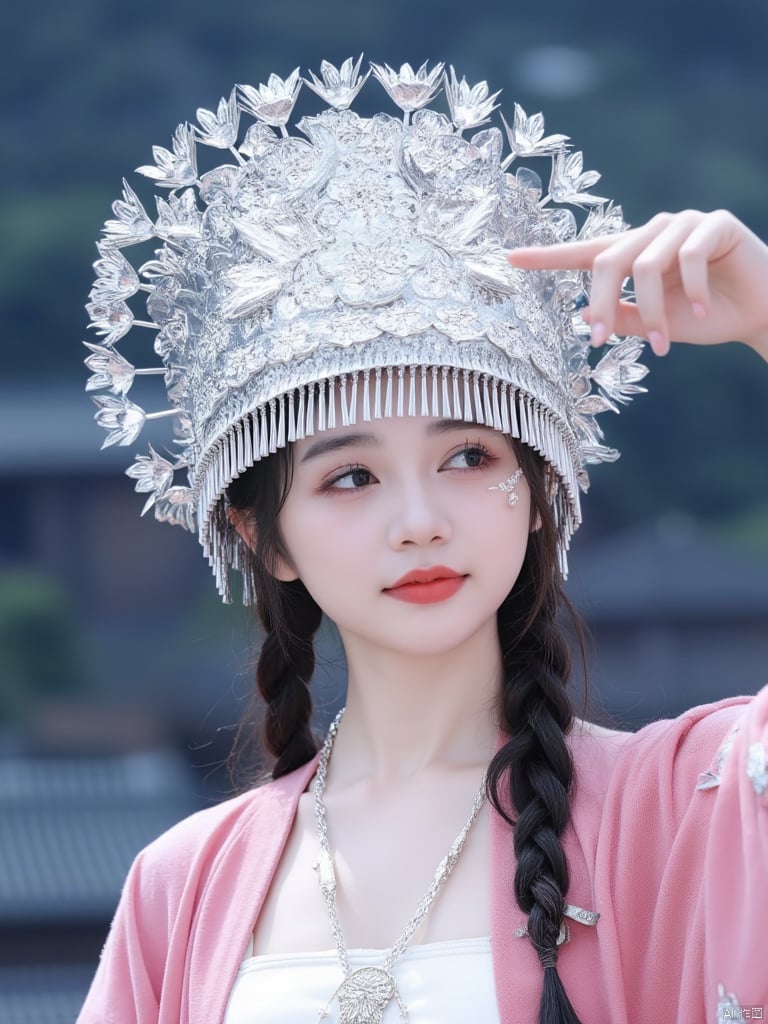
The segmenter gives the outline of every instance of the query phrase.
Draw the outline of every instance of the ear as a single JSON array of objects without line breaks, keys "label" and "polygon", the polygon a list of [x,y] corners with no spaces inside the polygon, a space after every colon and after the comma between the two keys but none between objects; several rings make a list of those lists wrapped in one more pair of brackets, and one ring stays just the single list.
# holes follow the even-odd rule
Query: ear
[{"label": "ear", "polygon": [[[251,551],[255,551],[256,545],[256,532],[255,527],[248,513],[241,509],[229,507],[227,513],[230,522],[240,537]],[[275,552],[271,569],[271,573],[279,582],[290,582],[298,579],[299,575],[288,559],[279,553]]]}]

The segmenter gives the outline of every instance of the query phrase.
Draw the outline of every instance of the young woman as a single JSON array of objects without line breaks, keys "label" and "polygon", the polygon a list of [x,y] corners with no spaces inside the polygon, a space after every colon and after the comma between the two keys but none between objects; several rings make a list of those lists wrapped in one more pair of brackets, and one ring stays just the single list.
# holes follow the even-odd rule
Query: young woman
[{"label": "young woman", "polygon": [[[543,124],[516,108],[504,159],[498,129],[462,136],[488,119],[495,97],[446,75],[450,119],[430,109],[443,69],[373,69],[405,117],[361,119],[346,110],[364,81],[351,61],[310,84],[333,109],[299,124],[309,143],[287,133],[298,77],[241,92],[199,116],[198,142],[232,150],[236,162],[199,175],[193,131],[184,125],[144,172],[172,191],[154,226],[129,186],[106,229],[90,313],[108,342],[90,348],[96,387],[112,387],[96,414],[114,441],[132,442],[147,415],[114,384],[132,376],[114,350],[136,282],[118,247],[156,235],[164,245],[142,271],[152,290],[148,303],[184,453],[174,466],[151,449],[129,472],[163,521],[196,523],[223,595],[229,596],[229,569],[240,569],[265,631],[257,672],[272,781],[179,824],[138,855],[79,1024],[253,1024],[285,1022],[616,1022],[738,1019],[768,1005],[762,936],[768,907],[768,693],[707,706],[628,735],[576,720],[566,690],[570,659],[560,617],[566,544],[579,521],[586,463],[612,460],[593,417],[639,390],[638,335],[660,356],[674,339],[705,345],[738,337],[768,361],[768,249],[728,213],[661,215],[637,230],[618,232],[620,213],[587,192],[596,179]],[[346,708],[319,749],[311,730],[312,638],[324,613],[338,626],[349,668]],[[508,173],[514,157],[551,156],[553,172],[545,197],[528,170]],[[578,239],[566,202],[592,209]],[[258,119],[236,149],[240,107]],[[595,369],[587,362],[590,341],[608,352]],[[189,468],[189,488],[171,483],[179,464]],[[590,306],[579,296],[591,274]],[[635,300],[622,288],[631,274]]]}]

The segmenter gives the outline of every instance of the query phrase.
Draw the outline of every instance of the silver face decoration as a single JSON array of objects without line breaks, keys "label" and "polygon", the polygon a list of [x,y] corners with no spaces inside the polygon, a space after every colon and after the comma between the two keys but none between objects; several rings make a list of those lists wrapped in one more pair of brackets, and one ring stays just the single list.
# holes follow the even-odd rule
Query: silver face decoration
[{"label": "silver face decoration", "polygon": [[499,490],[505,492],[508,496],[508,504],[513,507],[518,503],[519,499],[515,489],[517,484],[523,476],[523,469],[518,469],[506,480],[499,483],[488,488],[490,490]]}]

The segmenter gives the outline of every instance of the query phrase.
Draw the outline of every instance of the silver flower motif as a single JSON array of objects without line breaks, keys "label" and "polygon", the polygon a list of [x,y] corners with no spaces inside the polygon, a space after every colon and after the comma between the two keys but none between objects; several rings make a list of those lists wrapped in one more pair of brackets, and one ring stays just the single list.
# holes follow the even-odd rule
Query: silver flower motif
[{"label": "silver flower motif", "polygon": [[202,143],[209,146],[222,149],[230,148],[235,143],[238,133],[240,112],[237,102],[236,90],[233,88],[228,99],[220,99],[216,113],[204,108],[198,108],[196,115],[201,127],[194,129],[198,139]]},{"label": "silver flower motif", "polygon": [[110,432],[102,445],[102,449],[115,444],[122,446],[132,444],[139,435],[146,419],[146,415],[142,409],[125,398],[115,398],[108,396],[93,396],[93,400],[98,407],[98,411],[95,416],[97,424]]},{"label": "silver flower motif", "polygon": [[84,342],[85,346],[93,353],[84,360],[85,364],[93,373],[86,383],[86,391],[98,390],[107,388],[114,394],[124,396],[131,388],[135,375],[135,367],[114,349]]},{"label": "silver flower motif", "polygon": [[529,117],[519,103],[514,104],[514,118],[512,128],[502,117],[511,151],[504,164],[505,169],[517,156],[528,157],[550,155],[562,152],[568,140],[568,136],[557,134],[544,137],[544,118],[540,112]]},{"label": "silver flower motif", "polygon": [[94,264],[97,277],[90,294],[91,299],[97,301],[110,301],[114,299],[125,299],[130,297],[138,291],[140,286],[138,275],[133,267],[125,258],[119,250],[101,241],[97,246],[100,257]]},{"label": "silver flower motif", "polygon": [[134,464],[125,471],[127,476],[136,480],[135,489],[136,493],[151,493],[141,512],[142,517],[150,509],[157,499],[162,497],[168,489],[172,481],[175,468],[170,462],[162,457],[149,445],[149,455],[136,457]]},{"label": "silver flower motif", "polygon": [[756,741],[748,747],[747,776],[751,781],[756,795],[761,796],[768,791],[768,760],[763,743]]},{"label": "silver flower motif", "polygon": [[548,195],[558,203],[569,203],[580,206],[591,206],[607,202],[604,197],[592,195],[585,191],[597,182],[601,176],[597,171],[583,172],[583,154],[579,151],[572,153],[561,152],[554,156]]},{"label": "silver flower motif", "polygon": [[137,243],[150,239],[154,234],[153,224],[137,196],[128,183],[123,179],[123,198],[113,203],[112,208],[115,218],[107,220],[103,228],[104,244],[120,247]]},{"label": "silver flower motif", "polygon": [[460,130],[476,127],[487,122],[491,114],[498,106],[495,101],[501,91],[489,95],[488,83],[484,81],[470,87],[464,77],[458,81],[454,68],[450,65],[450,76],[445,76],[444,87],[454,125]]},{"label": "silver flower motif", "polygon": [[155,180],[159,187],[178,188],[194,184],[197,179],[197,166],[194,131],[187,123],[177,126],[172,143],[173,151],[160,146],[153,146],[152,152],[155,165],[143,165],[137,168],[137,172]]},{"label": "silver flower motif", "polygon": [[378,79],[397,106],[407,114],[429,104],[440,90],[440,82],[444,67],[444,63],[438,63],[431,71],[427,70],[429,62],[425,62],[415,73],[409,63],[403,64],[398,72],[386,65],[371,64],[373,75]]},{"label": "silver flower motif", "polygon": [[177,241],[200,238],[202,234],[202,221],[201,214],[197,206],[195,189],[188,188],[178,195],[170,195],[167,200],[158,196],[157,200],[158,218],[155,225],[155,233],[159,238]]},{"label": "silver flower motif", "polygon": [[89,326],[94,329],[99,336],[104,338],[104,343],[109,346],[113,345],[128,333],[134,323],[134,316],[125,301],[121,300],[102,302],[89,302],[85,307],[92,321]]},{"label": "silver flower motif", "polygon": [[360,67],[363,58],[362,54],[353,66],[352,58],[347,58],[339,69],[324,59],[321,64],[321,71],[322,81],[311,71],[312,82],[305,78],[306,84],[330,106],[338,110],[347,109],[351,104],[370,75],[370,70],[361,78],[359,77]]},{"label": "silver flower motif", "polygon": [[284,80],[274,74],[270,75],[267,84],[260,84],[258,89],[248,85],[239,85],[241,108],[268,125],[280,128],[284,131],[297,99],[303,81],[299,76],[298,67]]},{"label": "silver flower motif", "polygon": [[190,531],[194,531],[195,519],[192,490],[188,487],[170,487],[155,503],[155,517],[158,521],[181,526]]},{"label": "silver flower motif", "polygon": [[647,389],[637,384],[649,373],[648,368],[636,361],[642,352],[645,345],[638,338],[630,337],[611,346],[591,373],[591,377],[604,393],[614,400],[627,404],[635,394],[644,393]]},{"label": "silver flower motif", "polygon": [[626,227],[623,217],[622,207],[611,201],[601,206],[595,206],[590,209],[579,234],[579,239],[588,239],[618,232]]},{"label": "silver flower motif", "polygon": [[162,278],[182,277],[185,273],[185,268],[180,255],[177,251],[165,245],[155,251],[155,259],[147,261],[139,269],[139,274],[150,281]]}]

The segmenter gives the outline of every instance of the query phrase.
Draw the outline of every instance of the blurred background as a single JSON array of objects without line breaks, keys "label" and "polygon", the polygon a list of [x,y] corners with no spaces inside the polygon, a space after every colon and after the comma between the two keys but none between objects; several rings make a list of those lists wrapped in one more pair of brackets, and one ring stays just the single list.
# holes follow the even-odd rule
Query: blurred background
[{"label": "blurred background", "polygon": [[[39,0],[34,6],[15,5],[4,15],[0,280],[0,1020],[6,1024],[56,1024],[73,1021],[89,981],[129,862],[140,847],[181,816],[232,791],[223,764],[250,685],[257,638],[243,609],[221,606],[194,537],[138,516],[143,503],[123,474],[130,457],[121,449],[98,450],[103,438],[84,392],[85,312],[95,241],[126,176],[145,199],[150,191],[132,171],[201,107],[214,108],[235,82],[254,83],[352,55],[393,64],[443,60],[472,82],[486,78],[510,117],[514,100],[546,115],[548,132],[566,132],[603,177],[595,192],[616,198],[635,225],[660,209],[728,207],[768,238],[766,95],[768,91],[768,6],[756,0],[676,5],[660,0],[625,6],[613,0],[527,4],[495,0],[462,6],[446,0],[286,0],[279,4],[220,0],[215,4]],[[712,352],[677,349],[646,378],[650,391],[605,430],[624,456],[615,467],[597,468],[574,550],[570,590],[593,632],[590,715],[629,728],[729,694],[754,692],[768,677],[768,371],[751,352],[731,344]],[[317,685],[322,722],[342,699],[343,664],[331,627],[323,627]],[[314,109],[305,89],[297,110]]]}]

